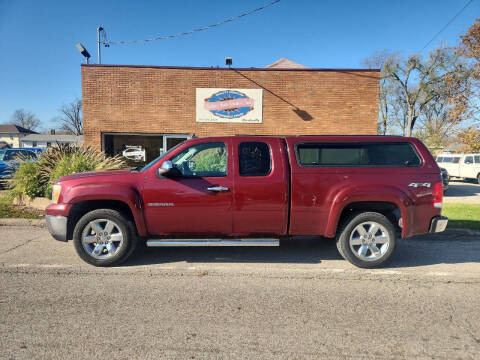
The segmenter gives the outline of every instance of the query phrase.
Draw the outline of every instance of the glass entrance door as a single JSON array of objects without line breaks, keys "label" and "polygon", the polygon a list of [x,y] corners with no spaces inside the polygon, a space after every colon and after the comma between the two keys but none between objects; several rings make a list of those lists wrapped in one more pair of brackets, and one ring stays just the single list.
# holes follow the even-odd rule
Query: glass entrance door
[{"label": "glass entrance door", "polygon": [[163,153],[164,153],[172,148],[178,144],[188,139],[190,137],[187,135],[164,135],[163,140]]}]

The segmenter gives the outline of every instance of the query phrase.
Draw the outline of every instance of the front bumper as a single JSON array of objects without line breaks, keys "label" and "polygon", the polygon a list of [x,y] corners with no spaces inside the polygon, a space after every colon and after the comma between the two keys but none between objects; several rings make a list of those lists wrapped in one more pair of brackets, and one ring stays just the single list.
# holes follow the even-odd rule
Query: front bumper
[{"label": "front bumper", "polygon": [[442,232],[446,229],[448,221],[448,218],[443,216],[435,216],[431,221],[429,232],[429,233],[433,233]]},{"label": "front bumper", "polygon": [[63,216],[46,215],[46,221],[47,227],[50,233],[55,239],[59,241],[66,242],[67,240],[67,217]]}]

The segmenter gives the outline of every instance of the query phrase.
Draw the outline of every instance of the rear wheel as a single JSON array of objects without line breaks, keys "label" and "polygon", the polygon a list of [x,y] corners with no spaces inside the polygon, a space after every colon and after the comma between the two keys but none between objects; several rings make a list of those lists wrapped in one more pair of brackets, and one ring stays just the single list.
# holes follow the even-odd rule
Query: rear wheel
[{"label": "rear wheel", "polygon": [[111,209],[97,209],[86,214],[79,220],[74,229],[73,240],[76,251],[83,260],[95,266],[110,266],[117,265],[126,260],[135,249],[136,241],[134,228],[132,223],[119,212]]},{"label": "rear wheel", "polygon": [[396,239],[396,234],[394,226],[384,215],[374,212],[364,212],[354,214],[345,220],[341,226],[337,240],[337,247],[341,255],[347,260],[358,267],[367,268],[371,268],[380,267],[388,261],[394,251]]}]

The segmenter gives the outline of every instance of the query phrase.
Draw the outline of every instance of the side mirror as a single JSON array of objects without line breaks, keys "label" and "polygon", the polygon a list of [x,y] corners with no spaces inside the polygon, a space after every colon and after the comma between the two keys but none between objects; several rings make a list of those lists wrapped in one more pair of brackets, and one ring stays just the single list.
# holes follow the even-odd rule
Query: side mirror
[{"label": "side mirror", "polygon": [[162,165],[157,171],[157,175],[161,177],[176,177],[181,175],[178,169],[176,169],[173,165],[171,161],[165,161]]}]

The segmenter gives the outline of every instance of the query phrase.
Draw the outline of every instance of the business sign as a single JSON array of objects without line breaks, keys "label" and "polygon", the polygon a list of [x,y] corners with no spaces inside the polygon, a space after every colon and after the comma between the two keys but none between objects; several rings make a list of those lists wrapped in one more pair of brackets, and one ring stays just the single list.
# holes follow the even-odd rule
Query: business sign
[{"label": "business sign", "polygon": [[196,88],[196,122],[221,122],[244,123],[262,123],[262,103],[263,89],[230,89],[208,88]]}]

